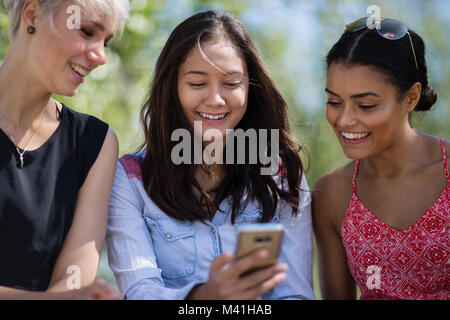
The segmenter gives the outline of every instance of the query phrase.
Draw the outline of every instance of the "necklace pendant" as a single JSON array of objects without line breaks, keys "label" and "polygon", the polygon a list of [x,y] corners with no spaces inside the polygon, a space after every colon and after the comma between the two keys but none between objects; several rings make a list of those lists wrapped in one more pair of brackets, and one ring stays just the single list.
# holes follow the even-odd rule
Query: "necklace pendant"
[{"label": "necklace pendant", "polygon": [[24,163],[23,155],[20,155],[20,167],[19,165],[20,170],[22,167],[23,169]]}]

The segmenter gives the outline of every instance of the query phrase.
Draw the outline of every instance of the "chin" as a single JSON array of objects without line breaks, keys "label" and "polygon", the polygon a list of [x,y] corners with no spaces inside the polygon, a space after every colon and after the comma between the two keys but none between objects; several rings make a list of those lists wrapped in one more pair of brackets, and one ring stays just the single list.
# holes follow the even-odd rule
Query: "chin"
[{"label": "chin", "polygon": [[363,159],[368,157],[368,155],[363,153],[357,152],[353,152],[345,151],[344,149],[344,153],[346,157],[352,160],[358,160]]},{"label": "chin", "polygon": [[71,97],[72,97],[76,95],[78,91],[79,90],[75,90],[75,91],[69,93],[64,96]]},{"label": "chin", "polygon": [[78,91],[78,88],[74,88],[76,89],[73,89],[57,90],[52,93],[59,95],[68,97],[72,97],[76,95]]}]

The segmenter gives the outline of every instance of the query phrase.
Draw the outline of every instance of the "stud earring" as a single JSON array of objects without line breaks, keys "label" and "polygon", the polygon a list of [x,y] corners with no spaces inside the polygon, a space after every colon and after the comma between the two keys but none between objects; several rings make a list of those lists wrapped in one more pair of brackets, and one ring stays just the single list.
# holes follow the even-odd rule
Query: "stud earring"
[{"label": "stud earring", "polygon": [[30,35],[35,33],[36,30],[34,26],[29,26],[27,29],[28,34],[30,34]]}]

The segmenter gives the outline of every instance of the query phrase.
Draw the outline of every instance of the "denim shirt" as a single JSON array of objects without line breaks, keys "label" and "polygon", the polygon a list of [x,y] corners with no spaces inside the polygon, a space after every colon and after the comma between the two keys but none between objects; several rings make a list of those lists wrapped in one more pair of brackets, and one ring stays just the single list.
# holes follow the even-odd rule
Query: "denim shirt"
[{"label": "denim shirt", "polygon": [[[231,196],[225,199],[221,204],[212,221],[182,222],[167,215],[148,197],[142,182],[140,166],[143,154],[137,153],[130,155],[125,155],[119,160],[110,201],[106,241],[107,245],[109,264],[114,274],[120,291],[124,299],[161,299],[179,300],[184,299],[195,286],[207,282],[212,260],[225,252],[234,253],[237,239],[236,226],[243,223],[257,223],[261,215],[261,206],[255,201],[249,201],[242,214],[236,216],[235,225],[231,224]],[[280,201],[272,222],[282,223],[285,228],[279,261],[289,264],[286,280],[264,295],[262,299],[315,299],[312,284],[312,242],[311,197],[309,192],[301,192],[300,199],[299,212],[297,216],[292,216],[292,208],[284,201]],[[304,175],[301,186],[302,190],[309,190]]]}]

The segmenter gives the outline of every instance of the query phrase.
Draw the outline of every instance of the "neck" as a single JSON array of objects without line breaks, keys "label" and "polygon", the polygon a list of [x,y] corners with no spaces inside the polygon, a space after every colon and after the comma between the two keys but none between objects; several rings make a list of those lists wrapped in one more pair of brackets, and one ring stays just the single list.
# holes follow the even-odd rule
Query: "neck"
[{"label": "neck", "polygon": [[410,168],[415,166],[417,161],[411,161],[411,159],[417,159],[421,152],[419,151],[423,148],[420,132],[415,129],[408,126],[396,139],[380,153],[372,157],[367,158],[367,161],[363,161],[363,164],[371,175],[387,178],[392,178],[401,175],[406,172],[409,172]]},{"label": "neck", "polygon": [[216,164],[208,165],[202,164],[203,168],[201,167],[198,168],[195,174],[195,178],[203,189],[206,191],[212,190],[219,186],[221,182],[225,176],[225,169],[224,165],[220,164]]},{"label": "neck", "polygon": [[15,49],[12,43],[12,46],[0,68],[0,113],[8,122],[12,127],[23,128],[27,128],[35,119],[40,117],[51,98],[51,92],[48,92],[33,75],[28,65],[26,57]]}]

